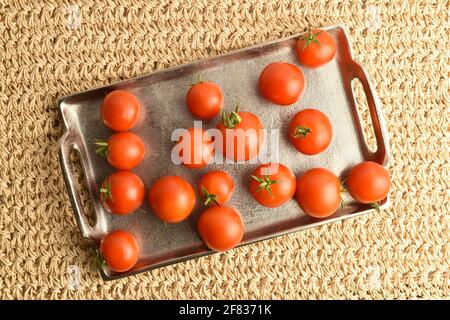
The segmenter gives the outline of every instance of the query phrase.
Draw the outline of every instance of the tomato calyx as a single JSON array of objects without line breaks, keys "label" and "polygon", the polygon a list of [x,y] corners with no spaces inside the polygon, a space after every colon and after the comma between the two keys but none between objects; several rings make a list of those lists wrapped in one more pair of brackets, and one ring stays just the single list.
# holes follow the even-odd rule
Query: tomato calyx
[{"label": "tomato calyx", "polygon": [[237,105],[234,112],[229,113],[225,111],[222,111],[222,122],[225,127],[229,129],[233,129],[235,126],[241,122],[242,122],[242,119],[238,113],[239,111],[239,105]]},{"label": "tomato calyx", "polygon": [[209,206],[211,203],[211,202],[215,203],[218,207],[221,207],[219,203],[218,204],[218,199],[217,195],[209,193],[205,187],[201,186],[202,191],[205,199],[204,204],[205,206]]},{"label": "tomato calyx", "polygon": [[263,178],[253,175],[251,175],[252,178],[258,182],[259,182],[259,186],[257,187],[256,192],[258,192],[264,189],[265,190],[267,191],[272,198],[274,197],[272,192],[271,185],[280,182],[277,180],[271,180],[269,175],[267,175]]},{"label": "tomato calyx", "polygon": [[107,266],[106,260],[105,259],[101,253],[99,249],[97,249],[96,252],[95,261],[98,266],[103,269],[103,268]]},{"label": "tomato calyx", "polygon": [[312,133],[311,129],[307,127],[299,125],[298,126],[297,125],[293,134],[292,132],[292,136],[295,138],[299,138],[301,137],[305,138],[309,133]]},{"label": "tomato calyx", "polygon": [[371,209],[372,208],[378,212],[380,212],[380,203],[378,202],[374,202],[369,205],[371,205]]},{"label": "tomato calyx", "polygon": [[312,43],[314,43],[318,45],[319,46],[321,46],[320,42],[317,40],[317,36],[323,31],[320,31],[315,34],[313,32],[309,32],[308,35],[300,37],[305,41],[305,45],[304,43],[302,50],[304,50]]},{"label": "tomato calyx", "polygon": [[99,191],[100,195],[100,199],[102,203],[109,199],[113,201],[115,201],[114,200],[112,196],[111,188],[112,188],[111,184],[106,180],[105,184],[100,187]]},{"label": "tomato calyx", "polygon": [[192,83],[188,86],[193,87],[199,84],[202,84],[204,82],[200,73],[199,75],[198,73],[197,78],[197,82],[192,84]]},{"label": "tomato calyx", "polygon": [[342,195],[347,192],[346,188],[341,184],[340,189],[340,204],[341,208],[344,208],[345,204],[345,202]]},{"label": "tomato calyx", "polygon": [[97,148],[95,151],[96,154],[98,154],[103,157],[106,157],[108,152],[108,142],[104,140],[97,140],[96,139],[95,144],[97,147]]}]

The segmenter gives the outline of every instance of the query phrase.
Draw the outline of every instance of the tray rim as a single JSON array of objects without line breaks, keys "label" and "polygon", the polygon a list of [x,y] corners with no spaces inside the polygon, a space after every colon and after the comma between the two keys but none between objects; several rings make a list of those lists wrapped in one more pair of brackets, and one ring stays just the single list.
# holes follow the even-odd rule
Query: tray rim
[{"label": "tray rim", "polygon": [[[68,175],[68,165],[66,157],[64,155],[64,149],[68,147],[66,140],[70,133],[70,127],[67,123],[64,113],[66,105],[65,101],[76,96],[88,94],[101,89],[111,88],[118,85],[123,86],[157,74],[168,72],[188,67],[198,63],[220,58],[263,47],[297,38],[306,32],[301,32],[280,38],[223,53],[218,55],[207,57],[159,70],[135,77],[105,85],[101,85],[87,90],[75,92],[61,97],[57,100],[58,111],[63,124],[63,130],[60,138],[58,142],[59,148],[59,159],[72,208],[79,228],[84,238],[95,242],[96,238],[93,234],[89,235],[88,227],[94,231],[95,227],[92,227],[83,220],[79,211],[79,206],[74,198],[75,191],[70,182],[71,178]],[[372,78],[358,62],[354,60],[353,51],[351,45],[351,37],[347,28],[343,23],[332,25],[319,28],[326,30],[337,29],[341,29],[345,37],[348,52],[353,63],[360,68],[367,83],[373,102],[378,123],[380,128],[385,155],[381,164],[387,166],[389,155],[389,138],[382,114],[380,104],[372,83]],[[237,247],[239,247],[266,240],[330,223],[336,222],[355,217],[374,211],[374,209],[366,209],[324,220],[318,220],[307,225],[303,225],[290,228],[261,237],[252,240],[244,243],[240,243]],[[207,251],[189,254],[184,256],[174,258],[152,265],[148,265],[137,270],[133,270],[123,273],[110,275],[106,274],[103,268],[100,268],[101,277],[106,281],[118,279],[174,264],[217,253],[208,249]],[[390,194],[380,206],[380,210],[389,208],[390,204]],[[70,150],[75,149],[79,152],[82,152],[76,144],[72,144]],[[88,188],[90,200],[94,198],[93,190]],[[86,176],[86,168],[84,163],[80,160],[83,172]],[[369,94],[365,88],[365,90],[366,97]]]}]

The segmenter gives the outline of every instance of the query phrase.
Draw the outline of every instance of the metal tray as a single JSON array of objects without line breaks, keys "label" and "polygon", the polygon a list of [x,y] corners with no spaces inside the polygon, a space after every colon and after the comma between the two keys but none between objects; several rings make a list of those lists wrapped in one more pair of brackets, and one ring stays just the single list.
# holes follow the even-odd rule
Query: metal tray
[{"label": "metal tray", "polygon": [[[107,139],[111,133],[101,122],[99,108],[105,93],[118,89],[126,89],[136,95],[145,109],[139,122],[133,130],[145,140],[147,151],[146,157],[139,167],[134,170],[142,179],[148,188],[156,178],[165,175],[180,175],[195,185],[201,174],[214,169],[224,169],[235,178],[235,192],[230,203],[241,211],[246,227],[242,245],[366,213],[372,210],[370,206],[357,203],[348,198],[345,206],[329,218],[318,220],[305,215],[294,199],[277,208],[269,209],[262,206],[252,199],[248,191],[249,175],[258,164],[213,164],[199,170],[191,170],[170,161],[170,152],[174,144],[170,137],[174,128],[191,128],[194,120],[185,107],[185,97],[189,84],[195,81],[198,74],[219,84],[224,92],[225,108],[232,109],[238,102],[242,110],[250,111],[258,115],[266,128],[285,128],[294,114],[305,107],[317,108],[326,113],[332,122],[334,133],[332,142],[325,152],[314,156],[301,155],[291,146],[285,134],[280,134],[280,162],[291,168],[296,176],[312,167],[324,167],[340,175],[354,165],[365,160],[372,160],[385,165],[388,159],[388,138],[378,99],[370,79],[363,67],[353,60],[347,31],[343,24],[326,28],[336,41],[338,50],[335,58],[328,64],[317,69],[310,69],[300,66],[305,73],[306,89],[301,101],[290,107],[279,107],[264,100],[257,92],[257,81],[260,73],[267,64],[274,61],[285,61],[299,65],[294,50],[298,35],[190,63],[107,86],[63,97],[58,103],[65,130],[60,140],[60,162],[77,222],[83,236],[98,242],[108,232],[117,229],[128,230],[136,236],[141,248],[140,258],[137,265],[129,272],[117,274],[106,269],[101,270],[103,279],[114,279],[205,255],[211,253],[197,235],[195,224],[202,207],[199,200],[194,211],[188,219],[178,224],[168,225],[157,219],[146,202],[133,214],[125,216],[114,215],[103,209],[98,199],[97,190],[104,178],[114,170],[106,161],[95,153],[94,139]],[[369,150],[363,136],[360,119],[350,82],[356,78],[360,80],[365,93],[377,143],[376,153]],[[90,225],[81,205],[81,200],[76,188],[69,155],[74,148],[79,154],[96,216],[95,226]],[[214,127],[219,119],[203,122],[203,128]],[[385,199],[380,208],[388,207],[390,199]]]}]

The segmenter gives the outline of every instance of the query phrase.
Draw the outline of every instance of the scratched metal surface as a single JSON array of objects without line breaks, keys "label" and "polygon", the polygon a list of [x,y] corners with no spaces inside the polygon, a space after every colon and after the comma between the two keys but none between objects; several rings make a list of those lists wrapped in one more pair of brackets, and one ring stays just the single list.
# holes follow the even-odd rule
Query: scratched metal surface
[{"label": "scratched metal surface", "polygon": [[[112,133],[101,122],[99,109],[105,93],[119,88],[129,90],[139,98],[144,109],[141,119],[132,131],[141,136],[146,144],[147,154],[140,166],[133,171],[139,175],[148,188],[154,180],[163,175],[180,175],[195,185],[200,175],[214,169],[221,169],[230,173],[235,179],[235,191],[230,204],[241,211],[246,227],[244,244],[369,212],[370,207],[353,202],[351,198],[346,198],[346,206],[329,218],[320,220],[306,217],[294,199],[275,209],[264,208],[252,199],[248,191],[249,175],[258,164],[213,164],[199,170],[191,170],[170,161],[170,153],[174,143],[171,139],[173,129],[192,127],[194,120],[185,107],[185,96],[190,83],[194,82],[198,74],[219,84],[224,92],[225,108],[232,109],[238,102],[241,109],[255,113],[267,128],[285,128],[294,114],[303,108],[315,108],[324,112],[329,118],[333,126],[333,139],[328,149],[319,155],[308,156],[298,153],[290,144],[285,130],[280,130],[279,161],[293,170],[296,176],[313,167],[324,167],[341,176],[352,166],[364,160],[374,160],[386,165],[388,153],[388,139],[378,100],[370,80],[362,67],[353,61],[347,33],[344,26],[332,26],[327,28],[338,44],[337,56],[328,64],[317,69],[309,69],[299,65],[293,50],[299,35],[212,58],[198,61],[116,84],[64,97],[58,103],[65,127],[65,131],[60,141],[60,158],[64,176],[79,227],[84,237],[99,241],[103,235],[112,230],[121,229],[130,231],[137,237],[141,248],[139,263],[130,272],[117,274],[106,269],[102,270],[102,276],[106,279],[113,279],[192,258],[210,253],[199,238],[195,226],[197,218],[202,209],[200,200],[189,218],[181,223],[167,225],[154,217],[146,201],[135,213],[125,216],[112,215],[100,206],[97,189],[106,176],[115,170],[103,159],[95,154],[94,139],[107,139]],[[286,61],[297,65],[303,70],[306,80],[306,90],[300,102],[288,107],[279,107],[264,100],[257,92],[257,81],[260,73],[267,64],[274,61]],[[371,153],[365,144],[350,84],[355,76],[360,79],[367,97],[378,148],[375,153]],[[96,226],[90,226],[83,212],[79,197],[73,183],[74,179],[70,166],[69,154],[72,149],[79,151],[96,217]],[[218,119],[203,122],[204,129],[216,126]],[[386,208],[390,204],[387,198],[381,207]]]}]

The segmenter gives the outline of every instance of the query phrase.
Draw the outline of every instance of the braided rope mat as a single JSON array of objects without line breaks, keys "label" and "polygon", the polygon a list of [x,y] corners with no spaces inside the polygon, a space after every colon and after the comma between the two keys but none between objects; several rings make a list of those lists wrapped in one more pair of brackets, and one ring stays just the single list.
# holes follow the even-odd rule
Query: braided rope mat
[{"label": "braided rope mat", "polygon": [[[449,40],[449,2],[445,0],[340,2],[288,1],[155,1],[151,3],[120,0],[101,3],[92,0],[74,1],[78,6],[59,1],[0,0],[0,245],[0,299],[30,298],[289,298],[450,298],[450,272],[449,183],[450,179]],[[391,209],[240,248],[224,254],[210,256],[111,282],[101,281],[94,260],[94,249],[80,237],[59,168],[57,141],[61,133],[56,104],[57,97],[117,81],[296,33],[307,29],[344,22],[349,27],[356,57],[374,78],[391,138],[391,160],[389,168],[393,180]]]}]

